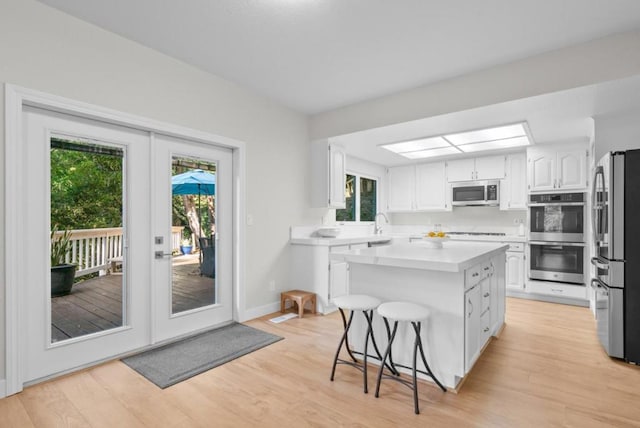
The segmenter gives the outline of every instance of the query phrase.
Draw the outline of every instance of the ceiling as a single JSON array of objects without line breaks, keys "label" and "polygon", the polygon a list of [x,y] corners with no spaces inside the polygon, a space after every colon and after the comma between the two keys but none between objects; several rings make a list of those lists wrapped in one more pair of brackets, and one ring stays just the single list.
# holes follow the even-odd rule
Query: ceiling
[{"label": "ceiling", "polygon": [[[260,93],[296,111],[312,114],[382,96],[612,34],[640,28],[640,1],[633,0],[262,0],[74,0],[39,0],[44,3],[132,40]],[[474,126],[472,121],[464,123],[464,129]]]}]

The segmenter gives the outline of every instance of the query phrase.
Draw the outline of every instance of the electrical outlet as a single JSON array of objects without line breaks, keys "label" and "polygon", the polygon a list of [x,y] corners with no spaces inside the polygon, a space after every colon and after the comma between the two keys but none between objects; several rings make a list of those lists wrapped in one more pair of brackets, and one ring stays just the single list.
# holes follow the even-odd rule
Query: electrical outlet
[{"label": "electrical outlet", "polygon": [[274,281],[273,279],[269,281],[269,290],[271,291],[275,291],[276,284],[275,279]]}]

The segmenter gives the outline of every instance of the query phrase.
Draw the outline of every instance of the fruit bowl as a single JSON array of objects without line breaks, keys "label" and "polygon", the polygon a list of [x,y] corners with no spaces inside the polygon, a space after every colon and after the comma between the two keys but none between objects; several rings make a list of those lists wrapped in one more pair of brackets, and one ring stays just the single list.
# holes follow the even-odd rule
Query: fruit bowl
[{"label": "fruit bowl", "polygon": [[443,237],[432,237],[426,236],[421,239],[425,242],[431,247],[434,248],[442,248],[442,244],[447,241],[451,238],[447,236]]}]

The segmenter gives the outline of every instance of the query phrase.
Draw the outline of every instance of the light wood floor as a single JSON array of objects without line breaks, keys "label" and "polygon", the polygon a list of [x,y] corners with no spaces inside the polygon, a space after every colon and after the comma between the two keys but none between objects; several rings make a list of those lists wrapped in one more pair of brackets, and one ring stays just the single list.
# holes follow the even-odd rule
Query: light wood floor
[{"label": "light wood floor", "polygon": [[[598,345],[593,318],[588,309],[515,299],[507,299],[507,324],[500,338],[491,342],[458,394],[442,392],[432,385],[420,384],[421,415],[413,414],[411,390],[394,382],[383,384],[380,399],[362,393],[360,372],[346,366],[339,366],[335,382],[329,381],[332,357],[341,329],[339,316],[310,316],[277,324],[267,322],[268,316],[246,324],[286,337],[282,341],[164,390],[160,389],[120,362],[115,361],[25,389],[22,393],[0,400],[0,426],[5,427],[274,427],[304,426],[403,427],[616,427],[640,426],[640,368],[609,359]],[[374,383],[375,370],[371,370],[369,382]]]}]

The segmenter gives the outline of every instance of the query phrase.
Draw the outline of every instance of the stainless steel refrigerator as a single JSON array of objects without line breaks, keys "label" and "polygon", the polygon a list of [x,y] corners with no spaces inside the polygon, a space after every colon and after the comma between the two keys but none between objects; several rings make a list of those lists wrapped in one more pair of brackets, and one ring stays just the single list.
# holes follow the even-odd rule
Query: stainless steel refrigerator
[{"label": "stainless steel refrigerator", "polygon": [[591,261],[596,267],[596,275],[591,283],[596,293],[596,315],[599,339],[605,349],[610,356],[624,359],[629,362],[640,363],[640,149],[627,151],[611,152],[602,157],[596,166],[593,183],[592,202],[593,235],[595,243],[595,256]]}]

